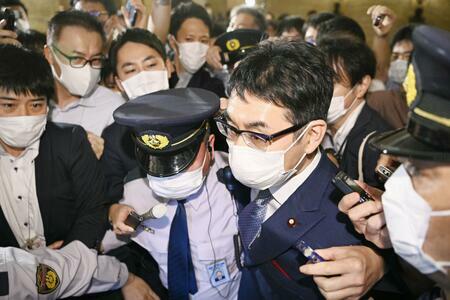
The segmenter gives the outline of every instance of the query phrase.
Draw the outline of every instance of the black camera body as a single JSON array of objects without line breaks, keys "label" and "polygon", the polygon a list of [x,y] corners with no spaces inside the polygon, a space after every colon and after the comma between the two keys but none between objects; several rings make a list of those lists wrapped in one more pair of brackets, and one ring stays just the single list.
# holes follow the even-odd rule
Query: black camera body
[{"label": "black camera body", "polygon": [[0,11],[0,20],[6,20],[6,24],[3,29],[13,31],[15,31],[15,15],[13,11],[9,9],[4,9]]}]

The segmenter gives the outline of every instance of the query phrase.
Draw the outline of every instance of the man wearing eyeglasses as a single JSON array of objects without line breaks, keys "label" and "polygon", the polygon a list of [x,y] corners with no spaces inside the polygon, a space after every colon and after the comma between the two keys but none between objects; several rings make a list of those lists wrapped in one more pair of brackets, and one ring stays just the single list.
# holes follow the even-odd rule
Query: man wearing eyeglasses
[{"label": "man wearing eyeglasses", "polygon": [[104,128],[113,122],[112,112],[119,106],[124,103],[124,99],[105,88],[98,85],[100,73],[104,59],[103,51],[105,39],[101,24],[93,17],[86,13],[78,11],[69,11],[59,13],[50,20],[47,36],[47,44],[43,52],[51,66],[56,86],[56,96],[50,104],[49,116],[52,121],[80,125],[88,132],[88,138],[98,159],[102,156],[104,142],[100,137]]},{"label": "man wearing eyeglasses", "polygon": [[[361,244],[361,240],[349,226],[349,220],[339,212],[337,205],[339,193],[331,182],[338,170],[319,148],[327,128],[325,119],[333,92],[332,70],[327,66],[324,55],[313,46],[295,41],[266,41],[241,61],[231,76],[229,89],[230,94],[225,113],[216,119],[219,129],[226,136],[229,147],[229,163],[234,176],[241,182],[252,189],[252,201],[239,212],[239,229],[244,255],[244,266],[239,295],[240,299],[323,299],[312,277],[298,272],[299,267],[309,262],[315,263],[334,259],[329,257],[324,258],[311,251],[315,249]],[[353,246],[346,250],[352,253],[346,262],[353,266],[361,266],[374,277],[361,277],[350,267],[349,276],[371,286],[384,275],[383,259],[370,248],[363,246]]]}]

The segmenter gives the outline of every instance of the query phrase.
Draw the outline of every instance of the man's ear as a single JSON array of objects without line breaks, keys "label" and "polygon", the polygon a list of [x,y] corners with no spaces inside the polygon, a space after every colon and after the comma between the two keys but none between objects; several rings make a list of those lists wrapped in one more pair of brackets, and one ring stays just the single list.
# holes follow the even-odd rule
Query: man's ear
[{"label": "man's ear", "polygon": [[178,56],[179,53],[178,48],[175,37],[171,34],[170,34],[168,39],[170,47],[174,50],[175,54]]},{"label": "man's ear", "polygon": [[114,80],[116,84],[116,85],[121,92],[124,93],[125,91],[125,90],[120,79],[115,75],[114,76]]},{"label": "man's ear", "polygon": [[372,80],[372,79],[369,75],[365,75],[362,79],[360,83],[358,85],[356,89],[356,97],[359,99],[363,99],[365,96],[370,87]]},{"label": "man's ear", "polygon": [[47,60],[49,64],[53,65],[53,61],[54,59],[49,46],[46,44],[44,47],[43,51],[44,55]]},{"label": "man's ear", "polygon": [[311,121],[309,127],[307,135],[308,135],[308,141],[306,145],[305,146],[305,152],[308,154],[313,153],[321,144],[326,133],[327,127],[327,123],[323,120],[313,120],[315,121]]},{"label": "man's ear", "polygon": [[169,58],[166,58],[165,65],[168,75],[168,79],[170,79],[173,72],[175,72],[175,69],[172,63]]},{"label": "man's ear", "polygon": [[214,160],[215,147],[215,135],[211,133],[208,139],[208,150],[210,154],[211,159],[210,157],[211,165]]}]

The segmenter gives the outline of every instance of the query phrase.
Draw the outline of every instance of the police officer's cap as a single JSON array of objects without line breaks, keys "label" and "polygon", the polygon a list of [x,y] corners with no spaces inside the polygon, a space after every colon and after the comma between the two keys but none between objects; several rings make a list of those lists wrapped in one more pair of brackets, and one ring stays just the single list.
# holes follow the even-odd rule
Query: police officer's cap
[{"label": "police officer's cap", "polygon": [[222,63],[232,66],[238,61],[242,59],[260,42],[264,40],[268,37],[266,33],[258,30],[250,29],[238,29],[233,31],[224,33],[217,38],[215,44],[221,48]]},{"label": "police officer's cap", "polygon": [[428,26],[418,26],[413,33],[414,54],[412,64],[410,64],[404,86],[406,91],[408,104],[410,108],[410,115],[407,128],[383,134],[372,140],[371,144],[385,153],[397,156],[438,161],[450,161],[450,32]]},{"label": "police officer's cap", "polygon": [[139,97],[119,107],[114,113],[114,119],[118,123],[132,128],[132,138],[135,143],[135,152],[138,163],[149,175],[161,177],[165,177],[177,174],[188,168],[193,163],[202,142],[205,138],[205,134],[209,131],[208,119],[214,116],[220,105],[218,96],[211,92],[196,88],[184,88],[156,92]]}]

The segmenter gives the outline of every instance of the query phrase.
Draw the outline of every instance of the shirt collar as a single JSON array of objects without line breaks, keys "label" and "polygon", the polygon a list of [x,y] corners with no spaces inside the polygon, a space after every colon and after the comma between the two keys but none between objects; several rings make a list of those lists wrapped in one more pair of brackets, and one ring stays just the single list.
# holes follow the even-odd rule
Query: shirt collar
[{"label": "shirt collar", "polygon": [[79,99],[70,103],[64,107],[62,108],[58,106],[56,102],[52,99],[49,102],[50,105],[52,109],[57,109],[64,112],[68,111],[75,108],[79,106],[90,107],[95,107],[96,105],[95,97],[92,96],[96,94],[98,87],[98,85],[90,94],[89,96],[82,97]]},{"label": "shirt collar", "polygon": [[341,152],[341,153],[345,150],[345,146],[344,144],[346,141],[348,135],[353,128],[365,104],[365,101],[362,101],[355,109],[352,113],[345,121],[342,125],[336,132],[336,133],[332,138],[334,151],[337,153],[337,152]]},{"label": "shirt collar", "polygon": [[15,157],[11,155],[7,152],[6,151],[3,146],[0,145],[0,156],[5,156],[10,157],[14,160],[16,160],[25,157],[29,152],[31,153],[30,156],[31,160],[35,159],[37,156],[39,152],[40,139],[38,139],[38,140],[29,146],[30,147],[25,148],[23,152],[17,157]]},{"label": "shirt collar", "polygon": [[274,186],[269,189],[274,198],[279,204],[281,206],[307,179],[311,175],[318,165],[321,158],[322,153],[318,149],[316,154],[312,161],[303,171],[291,178],[286,182],[280,186]]}]

